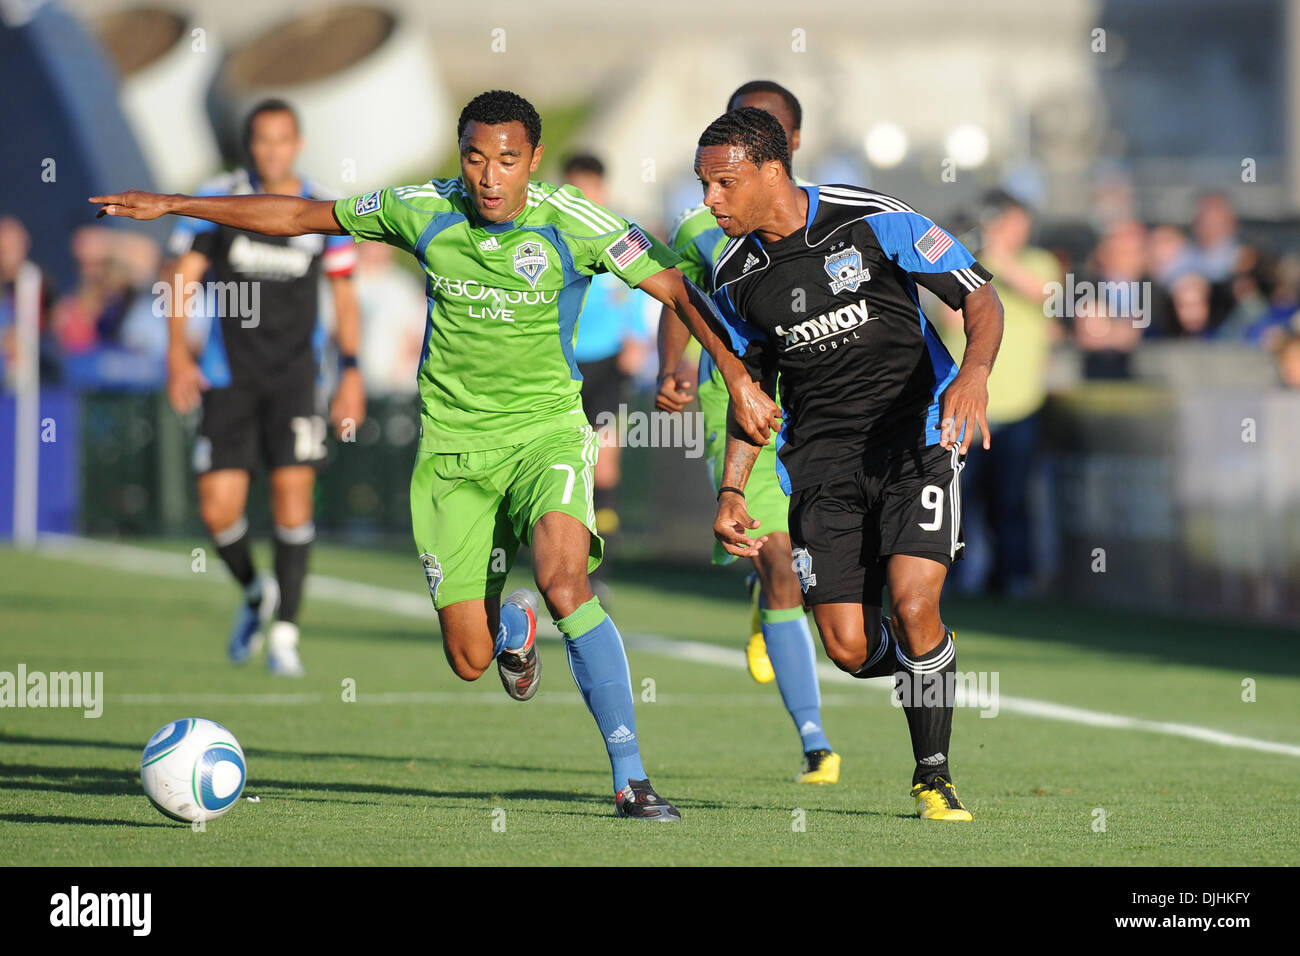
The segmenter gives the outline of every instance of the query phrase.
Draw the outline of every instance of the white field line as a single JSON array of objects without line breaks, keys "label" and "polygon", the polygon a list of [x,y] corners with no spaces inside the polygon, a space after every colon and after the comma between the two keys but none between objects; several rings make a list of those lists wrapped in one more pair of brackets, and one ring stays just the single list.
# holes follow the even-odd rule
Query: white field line
[{"label": "white field line", "polygon": [[[1254,738],[1178,722],[1157,721],[1075,707],[1053,702],[998,694],[996,703],[999,710],[1021,715],[1102,728],[1148,732],[1241,749],[1300,757],[1300,745]],[[56,557],[123,571],[192,580],[198,576],[191,569],[189,551],[169,553],[141,547],[72,536],[44,534],[40,539],[39,550]],[[322,575],[308,574],[305,591],[315,600],[331,601],[354,607],[430,620],[434,619],[431,603],[423,593],[368,585]],[[623,634],[626,645],[637,650],[685,661],[735,668],[743,663],[742,652],[717,645],[628,632]],[[818,675],[823,683],[854,684],[886,693],[891,688],[888,679],[858,681],[825,662],[818,662]],[[539,622],[539,634],[559,639],[553,624]],[[959,699],[958,706],[976,706],[978,702]],[[412,695],[395,695],[400,699],[424,700]],[[210,580],[224,580],[221,574],[213,574]],[[237,698],[248,701],[257,694]],[[149,695],[129,695],[137,699]]]}]

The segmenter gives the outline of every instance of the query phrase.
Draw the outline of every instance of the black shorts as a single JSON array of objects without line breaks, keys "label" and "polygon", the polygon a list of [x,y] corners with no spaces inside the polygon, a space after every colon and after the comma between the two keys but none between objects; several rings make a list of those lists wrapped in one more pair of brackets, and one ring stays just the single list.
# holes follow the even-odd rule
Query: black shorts
[{"label": "black shorts", "polygon": [[238,469],[256,473],[263,465],[269,470],[288,466],[307,465],[318,467],[326,460],[326,420],[318,411],[314,377],[297,376],[288,382],[261,390],[244,386],[209,389],[203,393],[202,414],[193,456],[193,468],[199,474],[224,469]]},{"label": "black shorts", "polygon": [[584,412],[590,425],[595,428],[597,424],[597,416],[602,412],[607,412],[614,416],[618,415],[620,404],[623,400],[623,386],[627,377],[620,370],[618,364],[619,356],[616,354],[607,358],[589,362],[579,363],[579,370],[583,377],[581,396]]},{"label": "black shorts", "polygon": [[861,471],[795,492],[790,499],[790,532],[796,569],[807,605],[851,602],[880,607],[887,557],[898,554],[926,557],[948,566],[960,555],[961,541],[959,475],[965,461],[955,448],[950,451],[936,445],[876,462]]}]

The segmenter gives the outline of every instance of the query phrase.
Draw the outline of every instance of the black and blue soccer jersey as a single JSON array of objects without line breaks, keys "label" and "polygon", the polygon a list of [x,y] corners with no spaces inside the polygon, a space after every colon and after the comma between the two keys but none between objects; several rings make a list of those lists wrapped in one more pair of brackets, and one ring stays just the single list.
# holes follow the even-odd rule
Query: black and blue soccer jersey
[{"label": "black and blue soccer jersey", "polygon": [[[355,244],[349,236],[308,235],[287,237],[268,236],[186,217],[180,220],[169,239],[169,252],[175,256],[191,250],[204,254],[210,263],[203,303],[213,321],[198,365],[212,386],[269,387],[289,379],[315,379],[317,361],[315,349],[318,315],[318,283],[322,270],[329,276],[349,275],[356,260]],[[263,191],[254,174],[242,168],[203,184],[197,196],[246,195]],[[302,179],[302,198],[333,199]]]},{"label": "black and blue soccer jersey", "polygon": [[806,227],[775,242],[761,242],[754,233],[728,241],[713,270],[714,299],[730,332],[731,344],[756,379],[779,372],[784,421],[777,438],[778,475],[786,493],[859,471],[869,456],[882,456],[939,443],[940,395],[957,373],[957,365],[918,306],[918,282],[956,310],[967,295],[992,277],[953,236],[899,200],[873,190],[844,185],[802,186],[809,197]]}]

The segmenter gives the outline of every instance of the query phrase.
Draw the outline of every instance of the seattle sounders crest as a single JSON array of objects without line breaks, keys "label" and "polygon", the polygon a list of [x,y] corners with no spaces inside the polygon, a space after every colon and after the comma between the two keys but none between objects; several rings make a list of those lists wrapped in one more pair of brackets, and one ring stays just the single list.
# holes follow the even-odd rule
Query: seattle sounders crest
[{"label": "seattle sounders crest", "polygon": [[529,281],[531,287],[535,288],[538,280],[550,263],[540,242],[530,240],[517,245],[514,255],[513,264],[516,272]]}]

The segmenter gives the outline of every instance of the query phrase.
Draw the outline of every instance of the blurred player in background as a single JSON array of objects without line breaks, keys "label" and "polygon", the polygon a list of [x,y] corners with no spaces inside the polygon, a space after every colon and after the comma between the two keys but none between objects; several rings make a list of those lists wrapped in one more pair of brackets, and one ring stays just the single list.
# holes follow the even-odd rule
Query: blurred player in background
[{"label": "blurred player in background", "polygon": [[[753,559],[755,572],[747,578],[753,608],[746,654],[750,673],[761,684],[775,679],[799,735],[805,760],[797,782],[823,784],[838,782],[841,760],[823,731],[813,643],[793,565],[788,528],[788,502],[777,478],[775,442],[761,449],[747,491],[749,509],[768,537],[768,543]],[[683,324],[666,313],[659,323],[660,368],[658,406],[670,411],[682,411],[697,383],[707,439],[707,461],[715,492],[720,488],[726,444],[727,389],[707,352],[699,357],[697,377],[695,362],[682,359],[690,336]],[[680,268],[703,288],[712,290],[712,268],[728,239],[708,207],[702,204],[682,214],[668,242],[684,260]],[[802,110],[794,95],[773,81],[755,80],[740,86],[728,100],[726,110],[749,106],[769,112],[785,131],[791,155],[799,147]],[[715,540],[713,563],[725,565],[736,559]]]},{"label": "blurred player in background", "polygon": [[[579,321],[574,354],[582,380],[583,411],[600,438],[601,449],[594,472],[594,498],[596,531],[605,541],[607,563],[611,536],[618,531],[617,490],[621,477],[621,446],[618,440],[617,422],[624,402],[626,382],[646,357],[648,332],[645,313],[646,296],[628,287],[610,272],[593,276]],[[597,156],[580,153],[568,159],[563,166],[563,179],[598,206],[606,206],[605,166]],[[602,430],[596,422],[601,414],[608,425]]]},{"label": "blurred player in background", "polygon": [[[366,402],[356,359],[360,333],[357,305],[350,277],[355,260],[354,245],[345,238],[314,234],[277,237],[197,219],[184,219],[175,227],[168,251],[177,257],[171,302],[167,392],[174,408],[182,415],[201,405],[202,413],[193,459],[201,517],[245,597],[227,647],[231,661],[242,664],[256,654],[265,637],[270,672],[284,676],[302,676],[297,619],[314,531],[313,494],[316,470],[325,460],[326,425],[317,405],[318,358],[313,345],[318,315],[318,282],[322,272],[328,277],[334,304],[340,375],[329,416],[341,433],[361,426]],[[284,100],[267,100],[255,106],[245,121],[244,144],[251,165],[212,180],[200,189],[200,195],[290,195],[318,201],[328,198],[294,170],[303,143],[296,113]],[[256,573],[251,553],[245,510],[250,479],[263,465],[268,469],[274,536],[274,578]],[[210,323],[206,344],[196,363],[186,339],[186,291],[206,279],[237,295],[206,295]],[[222,307],[236,301],[256,309]]]},{"label": "blurred player in background", "polygon": [[411,485],[412,527],[426,579],[439,616],[447,660],[459,678],[475,681],[495,659],[505,691],[517,701],[534,697],[541,671],[536,644],[536,593],[521,588],[500,602],[500,593],[521,543],[532,548],[535,581],[562,635],[573,676],[605,743],[613,776],[616,815],[648,820],[679,820],[680,813],[653,789],[641,761],[628,663],[619,633],[591,590],[588,574],[601,562],[602,543],[594,528],[592,473],[598,448],[596,435],[582,416],[580,377],[573,359],[574,330],[590,276],[607,270],[674,308],[723,368],[738,423],[754,441],[766,441],[778,411],[719,337],[726,334],[706,296],[674,267],[679,257],[632,224],[565,187],[530,181],[543,156],[540,118],[531,104],[513,92],[495,90],[478,95],[463,108],[457,128],[462,176],[379,190],[332,203],[285,196],[201,198],[133,192],[92,198],[107,214],[149,219],[168,213],[185,214],[268,234],[325,233],[386,242],[416,255],[426,272],[431,295],[420,374],[422,433]]},{"label": "blurred player in background", "polygon": [[[952,783],[948,757],[955,690],[955,645],[939,614],[939,598],[948,568],[961,549],[959,472],[977,424],[987,440],[987,382],[1002,334],[1002,310],[988,273],[950,234],[894,197],[853,186],[796,186],[791,177],[786,133],[770,112],[742,107],[717,118],[700,137],[695,169],[705,187],[705,202],[730,239],[713,269],[714,300],[730,329],[732,346],[771,395],[779,373],[784,417],[777,441],[778,475],[790,499],[789,528],[796,570],[830,658],[859,678],[893,675],[911,735],[915,764],[911,793],[923,820],[970,821]],[[715,533],[732,555],[756,557],[770,540],[749,513],[745,488],[762,448],[729,424]],[[916,287],[920,283],[965,316],[967,347],[960,371],[919,308]],[[882,587],[889,585],[892,626],[882,627]]]}]

